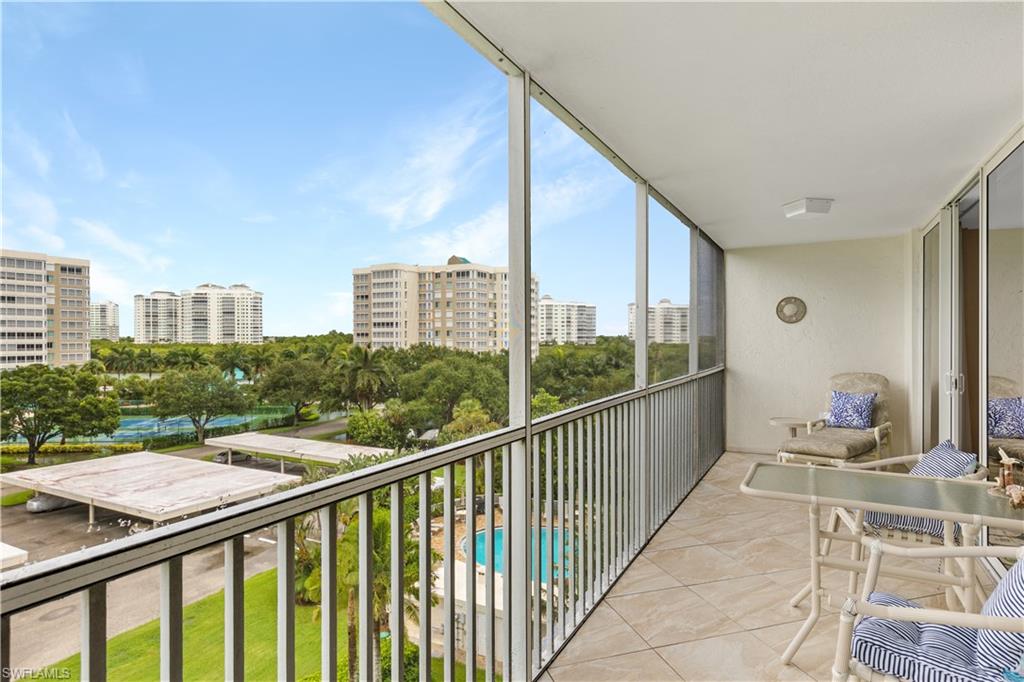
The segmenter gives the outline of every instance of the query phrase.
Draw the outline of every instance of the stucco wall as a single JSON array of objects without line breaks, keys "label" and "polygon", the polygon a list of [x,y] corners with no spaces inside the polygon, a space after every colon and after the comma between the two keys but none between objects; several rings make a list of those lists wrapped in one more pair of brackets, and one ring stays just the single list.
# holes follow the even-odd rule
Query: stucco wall
[{"label": "stucco wall", "polygon": [[[910,263],[908,238],[889,238],[730,250],[726,252],[727,376],[727,447],[732,450],[774,453],[787,432],[767,425],[771,416],[816,417],[826,408],[829,376],[844,371],[872,371],[888,376],[891,384],[891,411],[894,428],[893,455],[904,454],[908,449],[908,340],[907,307]],[[800,297],[807,303],[807,315],[799,324],[785,324],[776,317],[775,307],[780,298],[791,295]]]}]

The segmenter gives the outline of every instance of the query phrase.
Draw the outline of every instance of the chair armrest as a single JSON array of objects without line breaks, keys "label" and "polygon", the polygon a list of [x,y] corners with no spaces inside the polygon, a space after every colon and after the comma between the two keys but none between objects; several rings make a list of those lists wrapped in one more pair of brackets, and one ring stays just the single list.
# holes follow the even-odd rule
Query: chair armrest
[{"label": "chair armrest", "polygon": [[999,546],[964,546],[930,545],[911,546],[888,543],[872,536],[865,536],[860,539],[862,545],[866,546],[873,552],[877,551],[883,555],[891,555],[913,558],[998,558],[1024,560],[1024,546],[1019,547]]},{"label": "chair armrest", "polygon": [[891,435],[892,427],[892,422],[885,422],[874,427],[873,430],[877,446],[881,447],[881,446],[885,439]]},{"label": "chair armrest", "polygon": [[1018,633],[1024,633],[1024,619],[1016,617],[987,616],[979,614],[937,609],[885,606],[864,601],[860,599],[851,600],[844,607],[844,611],[857,615],[863,615],[899,621],[941,624],[980,629],[994,630]]},{"label": "chair armrest", "polygon": [[842,460],[836,460],[838,468],[865,470],[876,469],[895,464],[910,464],[919,462],[923,456],[922,454],[915,454],[889,458],[859,463],[853,463]]},{"label": "chair armrest", "polygon": [[825,419],[816,419],[818,420],[808,421],[806,425],[807,433],[810,434],[825,427],[826,422]]}]

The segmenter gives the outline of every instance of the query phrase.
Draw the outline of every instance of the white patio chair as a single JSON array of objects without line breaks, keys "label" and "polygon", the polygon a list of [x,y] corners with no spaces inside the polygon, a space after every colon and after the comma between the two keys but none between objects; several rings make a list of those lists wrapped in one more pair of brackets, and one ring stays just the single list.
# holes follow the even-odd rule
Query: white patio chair
[{"label": "white patio chair", "polygon": [[834,465],[835,461],[860,460],[873,457],[878,459],[888,455],[890,448],[892,425],[889,419],[889,381],[884,375],[874,373],[854,372],[831,376],[825,414],[831,411],[832,391],[861,394],[874,392],[876,396],[872,412],[871,428],[865,429],[828,427],[824,418],[806,422],[806,432],[783,442],[777,456],[779,462],[804,463],[826,465]]},{"label": "white patio chair", "polygon": [[[976,543],[975,529],[969,529],[965,540],[960,524],[907,515],[832,508],[826,530],[831,534],[837,533],[841,523],[851,536],[851,560],[858,561],[862,559],[861,537],[869,535],[912,546],[935,544],[963,544],[969,546]],[[839,468],[861,470],[880,470],[888,467],[913,465],[907,475],[981,481],[987,477],[987,469],[978,466],[977,456],[957,449],[947,440],[926,453],[889,458],[869,462],[853,463],[841,459],[831,464]],[[958,602],[961,608],[971,610],[978,597],[984,598],[981,583],[975,577],[974,595],[969,595],[955,587],[946,588],[947,605],[951,608]],[[969,560],[945,558],[942,566],[943,572],[952,576],[957,569],[960,575],[975,574]],[[811,592],[809,584],[792,598],[791,605],[796,606]],[[856,593],[859,579],[857,571],[851,571],[848,587],[849,593]],[[833,539],[826,538],[823,542],[823,554],[829,554]]]},{"label": "white patio chair", "polygon": [[[832,673],[833,682],[855,680],[895,682],[902,680],[917,682],[1006,682],[1003,672],[1018,670],[1024,649],[1024,548],[992,547],[904,547],[869,538],[870,560],[863,590],[859,598],[848,597],[843,606]],[[900,597],[874,591],[882,560],[885,555],[925,558],[965,558],[972,561],[983,557],[1016,558],[1017,562],[998,584],[979,614],[921,607]]]}]

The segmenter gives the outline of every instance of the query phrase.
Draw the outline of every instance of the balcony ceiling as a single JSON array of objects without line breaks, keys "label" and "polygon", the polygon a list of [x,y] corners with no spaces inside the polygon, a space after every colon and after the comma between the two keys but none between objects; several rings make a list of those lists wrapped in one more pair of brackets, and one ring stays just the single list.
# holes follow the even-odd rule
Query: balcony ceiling
[{"label": "balcony ceiling", "polygon": [[[896,235],[923,225],[967,174],[997,147],[1024,116],[1024,16],[1022,4],[744,4],[510,3],[454,2],[457,9],[645,177],[726,248]],[[804,196],[835,198],[831,215],[811,219],[784,219],[781,205]]]}]

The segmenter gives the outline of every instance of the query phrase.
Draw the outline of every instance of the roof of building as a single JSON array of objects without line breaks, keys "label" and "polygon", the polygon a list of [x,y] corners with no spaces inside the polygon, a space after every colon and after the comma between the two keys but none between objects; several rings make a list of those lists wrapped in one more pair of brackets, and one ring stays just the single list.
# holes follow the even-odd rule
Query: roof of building
[{"label": "roof of building", "polygon": [[143,451],[2,474],[0,479],[4,484],[25,488],[155,521],[165,521],[270,493],[282,486],[300,481],[300,477]]},{"label": "roof of building", "polygon": [[300,460],[324,463],[337,465],[355,455],[370,455],[392,453],[389,449],[383,448],[272,435],[255,432],[246,433],[210,438],[205,441],[205,445],[231,450],[263,454]]}]

